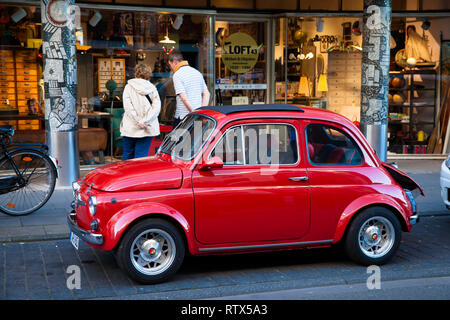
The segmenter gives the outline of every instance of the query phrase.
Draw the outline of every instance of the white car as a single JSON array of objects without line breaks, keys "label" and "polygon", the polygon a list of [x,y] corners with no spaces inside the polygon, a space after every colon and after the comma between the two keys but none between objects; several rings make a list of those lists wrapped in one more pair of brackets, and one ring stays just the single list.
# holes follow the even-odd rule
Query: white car
[{"label": "white car", "polygon": [[449,208],[450,210],[450,196],[449,192],[450,188],[450,154],[444,162],[443,162],[441,166],[440,179],[441,195],[444,202],[448,210]]}]

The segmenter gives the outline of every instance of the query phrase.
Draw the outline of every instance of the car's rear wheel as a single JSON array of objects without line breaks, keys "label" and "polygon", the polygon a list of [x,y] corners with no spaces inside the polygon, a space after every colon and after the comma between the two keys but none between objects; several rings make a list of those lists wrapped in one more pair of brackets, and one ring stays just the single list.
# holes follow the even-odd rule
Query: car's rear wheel
[{"label": "car's rear wheel", "polygon": [[401,226],[396,216],[389,210],[383,207],[371,207],[360,212],[351,223],[345,238],[345,250],[350,259],[364,265],[380,265],[385,263],[390,260],[397,250],[401,240]]},{"label": "car's rear wheel", "polygon": [[159,283],[166,280],[177,272],[183,261],[185,253],[185,249],[184,242],[180,233],[175,226],[165,220],[159,219],[149,219],[141,222],[132,227],[124,236],[117,250],[116,257],[118,264],[130,277],[139,282],[149,284]]}]

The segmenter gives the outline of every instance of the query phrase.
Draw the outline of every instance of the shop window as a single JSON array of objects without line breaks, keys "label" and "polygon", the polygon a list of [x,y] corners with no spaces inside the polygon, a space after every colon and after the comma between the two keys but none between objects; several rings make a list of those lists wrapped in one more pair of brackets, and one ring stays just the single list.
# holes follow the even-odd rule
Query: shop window
[{"label": "shop window", "polygon": [[42,44],[40,7],[26,6],[1,5],[0,11],[0,125],[13,125],[16,131],[15,140],[39,140],[45,143],[45,136],[43,120],[45,112],[44,107],[42,73],[42,57],[40,49]]},{"label": "shop window", "polygon": [[267,66],[268,62],[266,58],[268,49],[267,44],[267,22],[250,22],[242,20],[224,20],[222,21],[216,20],[215,63],[216,74],[215,93],[215,100],[217,105],[255,104],[259,104],[267,102]]},{"label": "shop window", "polygon": [[[99,9],[89,9],[81,8],[81,27],[77,35],[78,89],[80,128],[85,129],[101,127],[113,134],[108,135],[110,150],[106,150],[107,160],[121,159],[121,146],[120,125],[123,115],[122,94],[128,80],[134,78],[134,69],[137,64],[142,63],[150,67],[152,71],[150,82],[157,88],[161,102],[161,111],[159,117],[160,124],[165,125],[170,129],[173,124],[176,99],[167,55],[174,50],[179,50],[190,65],[200,71],[204,76],[206,83],[210,83],[211,69],[209,36],[205,32],[209,27],[209,17],[202,15],[167,13],[161,14],[152,12]],[[142,4],[142,1],[120,0],[115,3]],[[162,1],[148,1],[146,5],[160,6]],[[154,141],[161,141],[166,133],[162,132]],[[178,1],[165,1],[167,5],[177,5]],[[112,113],[113,119],[109,118]]]},{"label": "shop window", "polygon": [[356,143],[348,134],[337,128],[322,124],[309,124],[306,129],[307,139],[307,144],[308,156],[311,163],[319,165],[358,165],[362,163],[362,154]]},{"label": "shop window", "polygon": [[361,78],[362,44],[360,17],[296,17],[294,18],[281,18],[275,21],[275,35],[275,102],[307,105],[331,110],[344,115],[353,121],[359,121],[360,113]]}]

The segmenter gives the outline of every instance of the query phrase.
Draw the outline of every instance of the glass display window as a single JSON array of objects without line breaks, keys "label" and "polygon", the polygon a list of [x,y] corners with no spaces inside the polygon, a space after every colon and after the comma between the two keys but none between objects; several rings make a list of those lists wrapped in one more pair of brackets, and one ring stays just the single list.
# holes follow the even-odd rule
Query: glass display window
[{"label": "glass display window", "polygon": [[275,45],[274,52],[276,81],[275,88],[275,102],[299,104],[328,109],[346,116],[355,121],[359,121],[360,113],[361,69],[361,19],[357,17],[289,17],[277,19],[276,24]]},{"label": "glass display window", "polygon": [[268,87],[267,80],[267,21],[247,21],[231,19],[229,20],[221,20],[217,19],[215,31],[216,32],[215,53],[215,94],[216,104],[223,105],[252,104],[258,104],[267,102],[267,91]]},{"label": "glass display window", "polygon": [[[42,57],[41,12],[40,7],[33,6],[1,5],[0,10],[0,125],[12,125],[17,132],[15,138],[28,138],[33,136],[34,140],[46,141],[44,135],[38,133],[43,132],[44,108],[43,98],[44,94],[42,79]],[[24,137],[24,132],[30,135]]]},{"label": "glass display window", "polygon": [[[77,31],[78,91],[80,128],[104,128],[111,133],[108,142],[107,155],[120,159],[121,149],[120,125],[123,115],[122,94],[128,80],[134,78],[134,69],[137,64],[146,64],[152,71],[150,82],[157,88],[161,102],[161,109],[159,120],[161,125],[173,126],[176,98],[171,76],[172,72],[168,63],[168,55],[174,50],[180,51],[189,64],[201,72],[207,84],[211,83],[212,58],[210,52],[210,16],[206,15],[171,13],[158,13],[150,11],[133,11],[81,8],[80,27]],[[162,133],[158,140],[162,139],[165,133]]]}]

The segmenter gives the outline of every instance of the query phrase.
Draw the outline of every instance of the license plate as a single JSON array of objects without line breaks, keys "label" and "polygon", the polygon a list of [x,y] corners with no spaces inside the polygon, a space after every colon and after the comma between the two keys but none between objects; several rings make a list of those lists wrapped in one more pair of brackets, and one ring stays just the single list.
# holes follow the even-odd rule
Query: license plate
[{"label": "license plate", "polygon": [[72,232],[70,234],[70,240],[74,248],[77,250],[79,249],[79,237],[77,235]]}]

